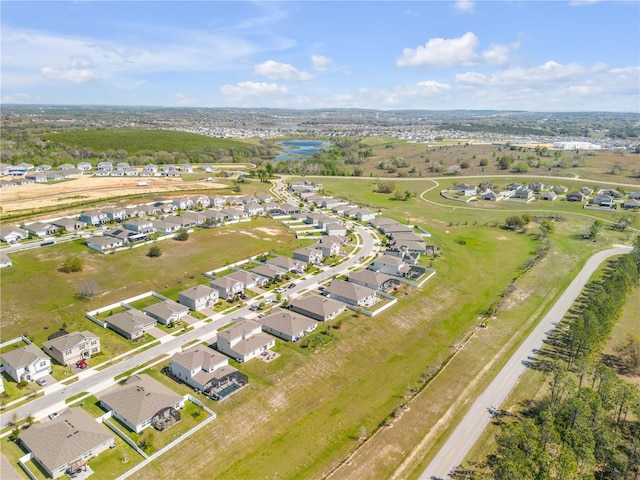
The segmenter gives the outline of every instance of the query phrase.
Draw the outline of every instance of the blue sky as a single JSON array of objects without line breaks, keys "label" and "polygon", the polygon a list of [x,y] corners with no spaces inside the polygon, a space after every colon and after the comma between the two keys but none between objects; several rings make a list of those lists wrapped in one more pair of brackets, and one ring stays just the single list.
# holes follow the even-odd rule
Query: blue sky
[{"label": "blue sky", "polygon": [[640,3],[635,1],[457,1],[381,1],[227,2],[117,1],[56,2],[4,1],[0,4],[2,17],[1,56],[1,103],[48,104],[140,105],[216,107],[348,108],[397,109],[480,109],[550,111],[640,111]]}]

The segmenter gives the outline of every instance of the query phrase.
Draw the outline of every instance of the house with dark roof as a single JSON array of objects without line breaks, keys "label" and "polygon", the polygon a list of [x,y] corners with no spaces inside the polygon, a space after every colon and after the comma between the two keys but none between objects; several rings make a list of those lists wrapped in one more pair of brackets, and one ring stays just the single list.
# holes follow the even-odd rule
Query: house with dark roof
[{"label": "house with dark roof", "polygon": [[114,416],[134,432],[139,433],[149,426],[153,426],[156,430],[163,431],[181,419],[178,410],[184,408],[184,398],[146,374],[137,374],[132,376],[121,386],[99,397],[100,405],[108,411],[112,411]]},{"label": "house with dark roof", "polygon": [[160,302],[144,308],[144,313],[159,322],[165,325],[173,325],[181,320],[189,314],[189,307],[186,306],[169,299]]},{"label": "house with dark roof", "polygon": [[238,322],[230,327],[218,333],[216,346],[217,350],[229,356],[239,362],[245,362],[267,351],[275,345],[275,341],[272,337],[262,333],[262,327],[260,324],[248,319],[236,319]]},{"label": "house with dark roof", "polygon": [[551,190],[550,191],[544,192],[540,194],[538,198],[541,200],[549,201],[553,201],[557,199],[558,195],[555,191]]},{"label": "house with dark roof", "polygon": [[582,192],[578,191],[574,191],[566,194],[566,200],[572,202],[581,202],[585,200],[585,196]]},{"label": "house with dark roof", "polygon": [[324,296],[320,296],[311,294],[293,299],[290,303],[291,310],[319,321],[328,321],[334,319],[341,313],[345,311],[346,307],[345,303]]},{"label": "house with dark roof", "polygon": [[622,207],[625,209],[639,209],[640,207],[640,201],[635,199],[630,198],[632,199],[628,199],[623,202]]},{"label": "house with dark roof", "polygon": [[1,358],[4,370],[9,376],[17,382],[24,381],[35,381],[48,375],[52,372],[51,361],[49,357],[39,348],[35,345],[30,343],[25,346],[12,350],[2,354]]},{"label": "house with dark roof", "polygon": [[100,337],[88,331],[77,332],[71,332],[47,341],[43,343],[43,351],[61,365],[67,365],[74,364],[78,361],[87,359],[101,351]]},{"label": "house with dark roof", "polygon": [[326,287],[323,293],[329,297],[354,306],[365,306],[376,300],[376,290],[353,283],[340,280],[334,279],[328,287]]},{"label": "house with dark roof", "polygon": [[305,316],[289,310],[279,308],[264,317],[257,320],[262,326],[262,330],[281,339],[291,342],[295,342],[299,340],[304,336],[314,331],[317,327],[317,322]]},{"label": "house with dark roof", "polygon": [[190,309],[196,311],[206,308],[212,308],[219,299],[219,292],[213,288],[203,285],[198,285],[179,293],[179,303],[186,306]]},{"label": "house with dark roof", "polygon": [[172,356],[169,368],[172,376],[211,397],[216,400],[221,400],[241,389],[248,384],[249,380],[247,376],[232,366],[228,365],[228,357],[202,345],[198,345],[177,353]]},{"label": "house with dark roof", "polygon": [[31,452],[36,463],[43,468],[47,475],[55,479],[66,474],[70,476],[83,469],[87,462],[106,450],[115,447],[115,438],[112,432],[98,422],[81,408],[69,408],[60,413],[58,417],[47,422],[34,424],[22,432],[19,441],[27,451]]},{"label": "house with dark roof", "polygon": [[126,338],[135,341],[143,337],[147,331],[156,326],[156,320],[153,318],[144,314],[138,310],[134,309],[130,309],[123,312],[107,317],[105,322],[107,327],[115,331]]}]

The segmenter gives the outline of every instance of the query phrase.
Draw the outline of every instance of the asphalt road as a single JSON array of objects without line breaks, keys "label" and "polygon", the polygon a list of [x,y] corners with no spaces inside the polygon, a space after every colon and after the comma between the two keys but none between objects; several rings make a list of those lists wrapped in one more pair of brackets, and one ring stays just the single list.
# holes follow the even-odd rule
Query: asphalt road
[{"label": "asphalt road", "polygon": [[[83,392],[96,393],[114,384],[114,377],[145,363],[162,355],[171,355],[181,350],[181,346],[194,340],[214,342],[216,335],[216,330],[234,318],[244,316],[251,318],[256,316],[247,305],[227,315],[223,318],[209,323],[199,322],[194,329],[176,337],[170,335],[160,338],[161,344],[137,354],[117,363],[110,367],[100,371],[89,369],[78,373],[79,380],[66,386],[60,382],[46,387],[44,396],[32,400],[21,406],[8,410],[0,415],[0,428],[10,425],[14,418],[20,419],[31,415],[37,420],[45,417],[51,412],[60,410],[66,407],[65,399]],[[356,225],[355,230],[361,237],[361,249],[346,261],[334,267],[329,268],[307,279],[298,282],[295,287],[287,291],[282,295],[282,299],[295,297],[297,293],[304,289],[312,289],[318,284],[336,275],[344,273],[352,266],[361,263],[357,258],[370,256],[374,249],[376,240],[370,230]],[[275,299],[276,293],[270,293],[265,296]]]},{"label": "asphalt road", "polygon": [[564,316],[581,292],[591,276],[602,262],[613,256],[628,253],[632,250],[630,246],[605,250],[592,256],[547,314],[522,344],[487,388],[478,398],[444,445],[420,477],[421,480],[448,479],[452,471],[462,463],[492,418],[491,411],[502,404],[526,369],[527,359],[543,346],[543,342],[547,335]]}]

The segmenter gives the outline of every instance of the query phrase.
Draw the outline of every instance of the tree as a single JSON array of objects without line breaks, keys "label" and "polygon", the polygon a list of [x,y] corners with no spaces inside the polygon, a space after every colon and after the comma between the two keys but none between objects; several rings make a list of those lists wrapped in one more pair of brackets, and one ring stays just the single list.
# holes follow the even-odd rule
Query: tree
[{"label": "tree", "polygon": [[395,186],[393,183],[389,182],[379,182],[377,185],[377,190],[375,190],[379,193],[391,193],[395,190]]},{"label": "tree", "polygon": [[147,256],[152,258],[156,257],[160,257],[162,254],[160,247],[156,245],[152,245],[147,253]]},{"label": "tree", "polygon": [[506,156],[502,156],[498,161],[498,165],[501,170],[508,170],[511,165],[513,161],[512,157]]},{"label": "tree", "polygon": [[79,299],[89,299],[97,295],[98,291],[98,286],[96,282],[91,280],[87,280],[81,284],[78,294]]},{"label": "tree", "polygon": [[529,171],[529,166],[527,163],[521,162],[514,166],[512,170],[517,173],[525,173]]},{"label": "tree", "polygon": [[596,241],[603,226],[603,222],[599,219],[594,221],[592,225],[582,234],[583,238],[591,240]]},{"label": "tree", "polygon": [[61,272],[68,273],[81,272],[84,267],[84,263],[82,259],[78,257],[73,256],[71,257],[67,257],[64,261],[60,269]]},{"label": "tree", "polygon": [[180,228],[177,232],[174,238],[178,241],[184,241],[188,240],[189,236],[188,231],[184,228]]},{"label": "tree", "polygon": [[513,230],[518,230],[524,228],[524,227],[527,223],[523,217],[521,216],[511,216],[506,218],[505,223],[507,227]]},{"label": "tree", "polygon": [[488,160],[486,159],[481,159],[479,162],[479,166],[483,167],[488,165]]},{"label": "tree", "polygon": [[544,220],[540,223],[540,227],[542,234],[542,236],[545,237],[555,231],[555,225],[553,221],[548,220]]}]

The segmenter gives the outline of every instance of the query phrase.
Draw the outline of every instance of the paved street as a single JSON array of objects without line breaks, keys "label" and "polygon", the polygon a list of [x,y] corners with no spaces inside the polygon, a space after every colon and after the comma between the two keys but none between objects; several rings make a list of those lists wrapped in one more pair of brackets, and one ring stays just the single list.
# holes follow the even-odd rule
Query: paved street
[{"label": "paved street", "polygon": [[444,479],[450,477],[449,473],[462,463],[492,418],[491,409],[500,407],[527,368],[525,365],[529,357],[542,347],[547,334],[564,316],[581,292],[591,276],[602,262],[613,256],[631,252],[631,247],[621,247],[605,250],[592,256],[547,314],[522,344],[484,392],[480,395],[439,452],[420,477],[421,480]]},{"label": "paved street", "polygon": [[[46,417],[50,412],[59,410],[66,407],[64,399],[83,392],[97,393],[113,384],[114,377],[162,355],[171,355],[181,350],[181,346],[195,340],[214,342],[217,328],[229,323],[231,319],[241,316],[254,317],[255,313],[250,311],[248,305],[210,323],[198,322],[193,330],[177,337],[169,335],[160,338],[161,344],[137,354],[101,371],[91,369],[83,371],[78,375],[79,380],[66,386],[61,383],[57,383],[46,388],[44,396],[33,400],[21,406],[5,412],[0,416],[0,426],[4,427],[10,424],[16,414],[19,419],[32,415],[36,420]],[[339,274],[345,273],[352,266],[360,263],[357,259],[361,257],[367,257],[374,251],[375,235],[369,229],[356,225],[355,230],[362,240],[360,250],[354,253],[352,257],[335,267],[329,268],[307,279],[298,282],[295,288],[289,289],[282,299],[294,297],[298,291],[313,288],[319,283]],[[276,293],[269,293],[267,296],[275,299]]]}]

